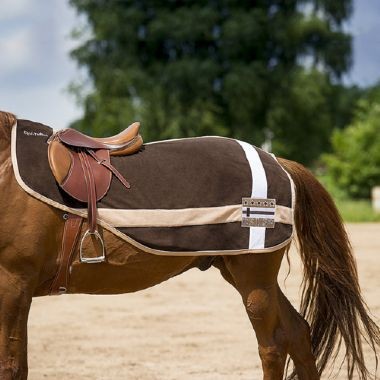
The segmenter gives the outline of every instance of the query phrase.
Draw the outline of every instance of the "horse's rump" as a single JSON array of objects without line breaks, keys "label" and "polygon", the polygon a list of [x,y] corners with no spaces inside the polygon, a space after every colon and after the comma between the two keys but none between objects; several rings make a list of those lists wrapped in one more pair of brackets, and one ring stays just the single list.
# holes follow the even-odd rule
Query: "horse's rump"
[{"label": "horse's rump", "polygon": [[[112,163],[132,185],[128,191],[114,178],[108,193],[98,204],[98,223],[124,240],[150,253],[168,255],[207,255],[252,253],[273,251],[287,244],[293,236],[292,210],[294,206],[292,183],[290,178],[273,156],[249,144],[226,138],[204,137],[157,142],[145,145],[140,153],[124,157],[112,157]],[[19,120],[12,133],[12,157],[16,178],[21,187],[31,195],[56,208],[83,216],[87,215],[86,205],[75,200],[59,189],[50,169],[47,156],[47,141],[53,132],[51,128],[34,122]],[[242,198],[248,198],[246,204],[242,206]],[[256,198],[264,200],[257,206]],[[242,218],[246,225],[254,227],[242,227]],[[277,205],[270,204],[272,198]]]}]

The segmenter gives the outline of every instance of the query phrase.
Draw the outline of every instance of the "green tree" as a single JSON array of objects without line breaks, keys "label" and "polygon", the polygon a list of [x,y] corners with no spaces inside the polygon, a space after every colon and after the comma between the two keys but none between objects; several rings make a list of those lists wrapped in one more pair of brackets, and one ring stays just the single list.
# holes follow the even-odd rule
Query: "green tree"
[{"label": "green tree", "polygon": [[359,103],[353,123],[345,129],[335,131],[332,137],[332,145],[333,149],[332,153],[324,156],[324,160],[327,166],[329,175],[340,189],[344,191],[349,196],[357,198],[369,198],[372,187],[380,184],[380,97],[374,98],[375,92],[380,96],[379,88],[375,91],[371,90],[366,95]]},{"label": "green tree", "polygon": [[134,0],[71,0],[71,4],[86,17],[92,34],[86,38],[77,33],[82,44],[71,53],[80,65],[86,67],[93,84],[91,93],[81,94],[84,107],[84,116],[74,126],[99,134],[114,132],[133,119],[143,120],[144,135],[147,140],[208,134],[228,135],[246,140],[258,145],[264,141],[267,131],[274,135],[274,152],[308,163],[315,159],[327,144],[330,131],[335,124],[331,103],[334,85],[351,65],[351,37],[342,30],[342,24],[351,14],[352,0],[333,1],[329,0],[259,0],[254,2],[245,0],[184,0],[180,1]]}]

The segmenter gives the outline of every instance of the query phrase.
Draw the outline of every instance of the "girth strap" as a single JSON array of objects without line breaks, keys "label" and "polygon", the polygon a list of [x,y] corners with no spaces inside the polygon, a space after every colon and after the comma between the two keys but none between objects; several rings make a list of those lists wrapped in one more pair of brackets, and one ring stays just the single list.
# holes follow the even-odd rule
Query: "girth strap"
[{"label": "girth strap", "polygon": [[73,257],[78,241],[80,234],[83,221],[83,218],[79,216],[71,214],[64,214],[65,222],[63,234],[61,250],[58,257],[58,270],[53,282],[51,286],[50,295],[57,295],[61,294],[66,293],[68,285],[69,276],[70,268]]}]

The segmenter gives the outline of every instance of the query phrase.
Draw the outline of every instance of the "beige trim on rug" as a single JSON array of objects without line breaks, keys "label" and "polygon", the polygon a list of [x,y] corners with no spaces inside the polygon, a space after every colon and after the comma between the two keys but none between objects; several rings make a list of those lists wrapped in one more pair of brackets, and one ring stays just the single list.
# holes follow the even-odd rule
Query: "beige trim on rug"
[{"label": "beige trim on rug", "polygon": [[[174,227],[229,223],[236,222],[241,222],[242,218],[242,205],[230,205],[228,206],[212,207],[177,209],[137,209],[125,210],[98,208],[98,218],[115,227]],[[293,213],[290,208],[282,206],[276,206],[275,217],[275,222],[287,224],[292,224]]]},{"label": "beige trim on rug", "polygon": [[[100,218],[98,218],[97,223],[104,228],[126,242],[147,253],[163,256],[219,256],[264,253],[273,252],[285,247],[291,243],[294,233],[285,241],[275,246],[267,248],[251,250],[249,249],[217,251],[180,251],[176,252],[154,249],[146,246],[138,242],[116,229],[115,226],[103,219],[104,210],[106,214],[114,214],[120,211],[148,211],[146,210],[126,210],[103,209],[98,209]],[[17,121],[12,128],[11,143],[11,156],[14,173],[16,180],[22,189],[30,195],[48,205],[66,212],[81,216],[87,219],[87,210],[71,208],[50,199],[36,192],[27,185],[25,183],[20,176],[16,153]],[[275,218],[279,218],[279,222],[286,223],[281,220],[292,221],[288,218],[293,214],[292,210],[282,206],[276,206],[276,214]],[[232,206],[222,206],[228,208],[239,207],[239,212],[241,212],[241,205],[234,205]],[[236,217],[235,210],[228,218]],[[194,209],[185,209],[189,211]]]},{"label": "beige trim on rug", "polygon": [[98,217],[115,227],[170,227],[191,226],[212,224],[229,223],[241,220],[241,206],[230,206],[196,208],[178,209],[132,209],[128,210],[98,209]]}]

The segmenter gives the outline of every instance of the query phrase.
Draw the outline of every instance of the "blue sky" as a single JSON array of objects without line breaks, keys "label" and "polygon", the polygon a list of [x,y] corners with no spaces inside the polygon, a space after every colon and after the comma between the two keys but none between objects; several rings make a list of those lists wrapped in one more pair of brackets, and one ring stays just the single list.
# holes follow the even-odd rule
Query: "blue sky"
[{"label": "blue sky", "polygon": [[[57,129],[66,127],[69,123],[81,115],[81,111],[72,96],[66,90],[69,83],[85,75],[69,57],[68,53],[75,45],[70,36],[70,32],[74,27],[83,22],[69,5],[67,0],[1,0],[0,5],[0,109],[14,112],[18,116],[45,123]],[[380,80],[380,0],[355,0],[354,16],[347,26],[354,37],[354,67],[347,77],[346,82],[362,85],[370,85]]]}]

